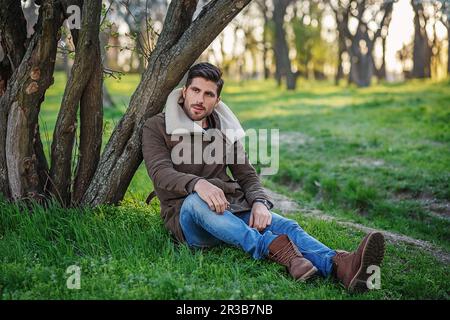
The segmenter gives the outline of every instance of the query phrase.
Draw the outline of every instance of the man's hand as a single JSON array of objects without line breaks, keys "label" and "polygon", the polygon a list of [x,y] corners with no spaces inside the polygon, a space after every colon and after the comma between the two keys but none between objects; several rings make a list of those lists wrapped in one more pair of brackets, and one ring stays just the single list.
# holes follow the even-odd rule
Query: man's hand
[{"label": "man's hand", "polygon": [[250,227],[255,228],[259,231],[260,231],[264,230],[267,226],[271,224],[272,220],[272,215],[265,205],[262,203],[258,202],[254,202],[252,208],[249,224]]},{"label": "man's hand", "polygon": [[214,211],[219,214],[223,214],[228,207],[229,203],[226,198],[224,192],[219,188],[204,179],[199,179],[196,183],[193,190],[198,193],[199,197],[205,201],[209,205],[210,209]]}]

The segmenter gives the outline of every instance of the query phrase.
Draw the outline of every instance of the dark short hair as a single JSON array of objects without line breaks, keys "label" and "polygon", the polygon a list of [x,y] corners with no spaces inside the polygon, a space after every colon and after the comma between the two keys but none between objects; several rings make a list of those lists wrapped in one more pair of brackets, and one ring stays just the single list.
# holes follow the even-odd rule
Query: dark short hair
[{"label": "dark short hair", "polygon": [[217,86],[217,94],[220,98],[220,95],[224,82],[222,78],[222,71],[217,67],[211,64],[206,62],[202,62],[192,66],[189,70],[186,82],[186,89],[192,82],[193,78],[200,77],[205,79],[211,81],[215,82]]}]

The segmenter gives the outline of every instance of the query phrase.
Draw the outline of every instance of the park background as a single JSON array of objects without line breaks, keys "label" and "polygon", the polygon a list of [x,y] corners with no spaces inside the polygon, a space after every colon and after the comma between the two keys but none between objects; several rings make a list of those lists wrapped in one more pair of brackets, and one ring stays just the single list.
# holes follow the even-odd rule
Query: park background
[{"label": "park background", "polygon": [[[279,266],[267,261],[255,261],[238,249],[225,247],[193,252],[184,245],[175,246],[162,224],[157,198],[149,206],[144,201],[153,187],[143,164],[139,165],[122,198],[114,204],[100,203],[93,208],[51,197],[45,204],[5,198],[0,202],[0,298],[5,299],[449,299],[450,291],[450,128],[450,96],[448,39],[450,14],[448,1],[279,0],[254,0],[249,3],[207,47],[195,61],[208,61],[223,68],[225,82],[222,99],[236,114],[245,129],[280,129],[280,166],[276,175],[261,177],[263,184],[277,201],[274,210],[297,220],[304,229],[332,248],[352,250],[369,229],[383,230],[388,241],[381,276],[381,288],[362,295],[350,294],[336,282],[319,278],[306,283],[295,283]],[[162,0],[148,1],[103,1],[98,37],[104,82],[101,87],[103,118],[101,138],[102,151],[129,108],[132,95],[145,75],[160,36],[169,4]],[[52,146],[58,118],[76,58],[76,51],[71,31],[66,23],[61,29],[53,83],[46,92],[37,118],[45,157],[52,160]],[[70,182],[76,177],[81,134],[76,128],[70,161]],[[81,289],[67,289],[67,268],[72,265],[81,266]],[[28,23],[27,32],[31,38],[37,10],[32,1],[22,1],[22,8]],[[198,1],[194,19],[210,1]],[[0,61],[8,57],[3,50]]]}]

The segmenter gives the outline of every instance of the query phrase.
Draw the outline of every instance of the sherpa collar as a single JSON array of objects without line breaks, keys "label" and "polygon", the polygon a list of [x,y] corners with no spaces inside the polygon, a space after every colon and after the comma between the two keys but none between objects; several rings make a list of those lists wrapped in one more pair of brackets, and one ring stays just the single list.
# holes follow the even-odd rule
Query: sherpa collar
[{"label": "sherpa collar", "polygon": [[[166,133],[169,134],[181,135],[190,133],[199,134],[203,133],[204,131],[201,125],[201,121],[194,121],[189,118],[178,103],[182,94],[182,88],[179,88],[172,91],[168,97],[165,108],[165,115]],[[214,110],[220,122],[220,129],[226,138],[233,143],[245,136],[245,133],[237,118],[226,104],[221,101]]]}]

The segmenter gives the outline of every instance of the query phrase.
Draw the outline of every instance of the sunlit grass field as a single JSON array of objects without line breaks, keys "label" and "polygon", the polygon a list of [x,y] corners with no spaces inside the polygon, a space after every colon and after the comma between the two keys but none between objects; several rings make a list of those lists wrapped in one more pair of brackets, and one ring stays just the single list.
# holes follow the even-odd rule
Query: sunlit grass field
[{"label": "sunlit grass field", "polygon": [[[450,248],[450,187],[450,82],[413,81],[403,84],[383,84],[364,89],[343,86],[337,87],[330,83],[299,80],[298,89],[293,93],[277,87],[274,81],[225,82],[222,98],[234,111],[246,129],[280,129],[280,166],[277,174],[263,179],[265,185],[296,200],[303,207],[318,208],[329,214],[348,220],[426,240],[448,252]],[[124,202],[118,207],[105,206],[90,210],[59,208],[56,204],[47,210],[37,207],[32,215],[25,214],[18,207],[0,202],[0,297],[4,299],[233,299],[408,299],[427,298],[450,299],[450,267],[421,250],[401,244],[389,244],[382,270],[382,288],[363,295],[348,294],[340,285],[329,279],[318,279],[302,284],[292,281],[279,266],[267,261],[254,261],[240,250],[229,247],[193,252],[183,245],[175,247],[162,225],[156,200],[148,207],[143,202],[153,186],[142,164],[128,189]],[[307,231],[332,248],[351,250],[356,247],[363,234],[336,224],[305,217],[300,211],[292,216]],[[135,75],[127,75],[119,82],[111,78],[105,81],[117,105],[115,109],[105,108],[104,144],[124,110],[140,78]],[[64,74],[57,73],[54,86],[48,91],[41,113],[40,122],[43,141],[47,154],[65,83]],[[80,265],[82,272],[81,290],[70,290],[66,288],[67,266]]]}]

